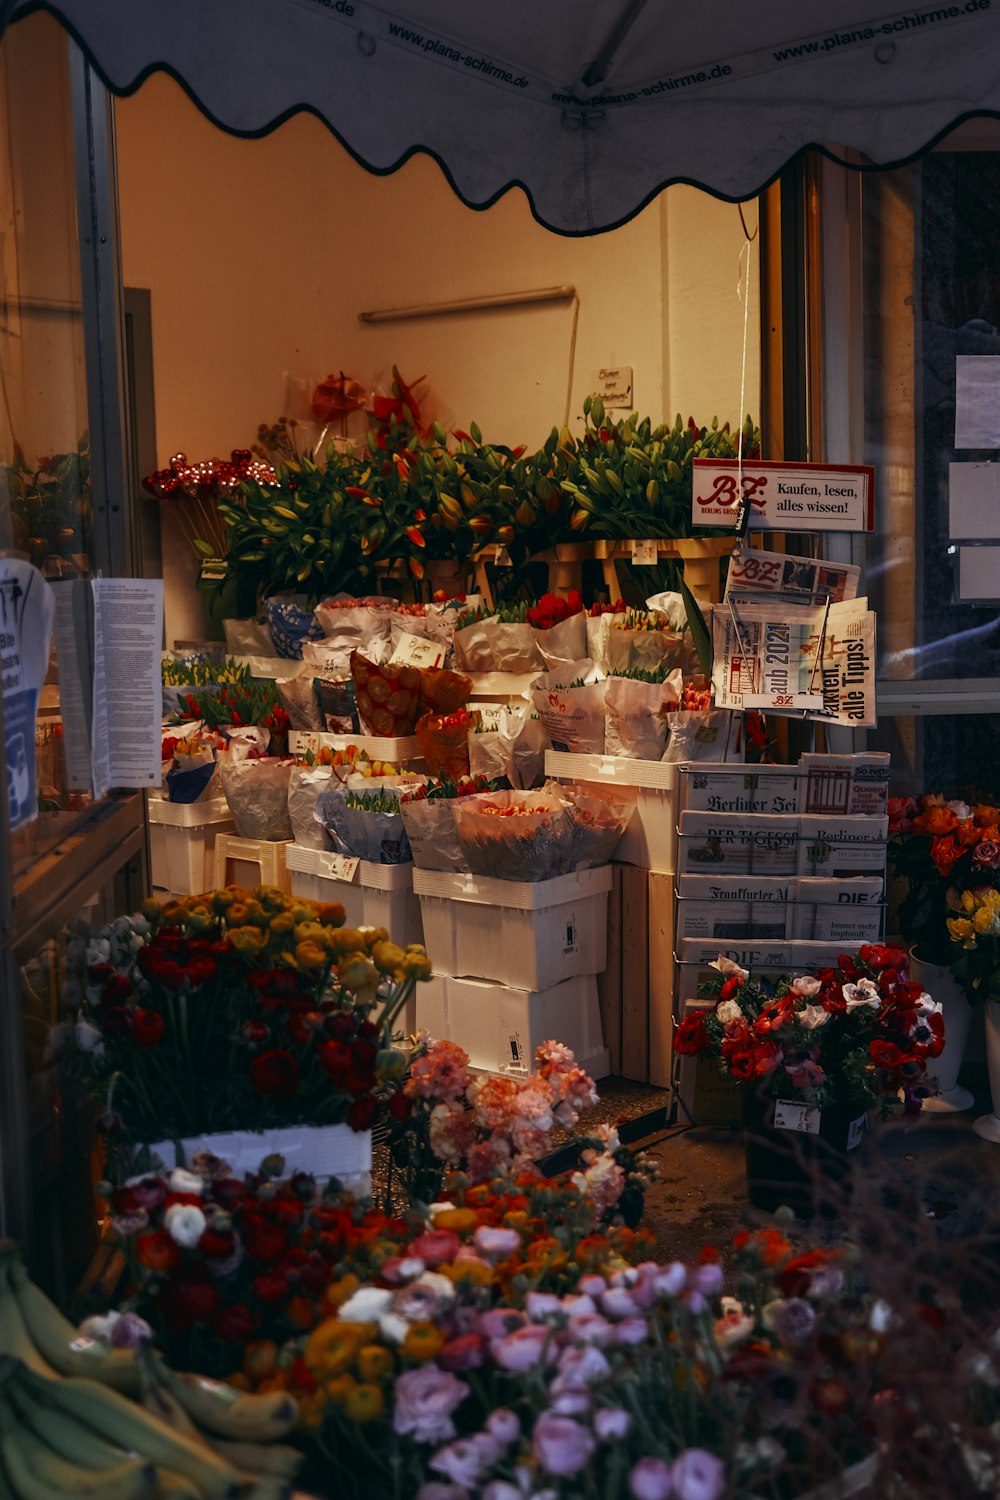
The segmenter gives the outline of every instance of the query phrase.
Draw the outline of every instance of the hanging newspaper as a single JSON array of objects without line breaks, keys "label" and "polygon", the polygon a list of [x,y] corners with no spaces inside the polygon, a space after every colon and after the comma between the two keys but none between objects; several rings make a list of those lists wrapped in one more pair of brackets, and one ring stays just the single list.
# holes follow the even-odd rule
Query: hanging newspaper
[{"label": "hanging newspaper", "polygon": [[857,593],[860,570],[857,566],[754,549],[738,547],[730,559],[725,598],[746,603],[822,604],[828,598],[833,602],[855,599]]},{"label": "hanging newspaper", "polygon": [[713,607],[713,684],[716,706],[805,715],[826,722],[857,728],[875,726],[875,616],[863,598],[811,607],[780,604],[726,604]]}]

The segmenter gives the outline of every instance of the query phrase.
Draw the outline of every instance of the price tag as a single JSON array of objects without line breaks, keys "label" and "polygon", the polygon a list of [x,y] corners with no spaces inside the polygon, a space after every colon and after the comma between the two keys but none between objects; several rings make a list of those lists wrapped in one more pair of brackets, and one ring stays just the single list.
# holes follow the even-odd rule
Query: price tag
[{"label": "price tag", "polygon": [[631,550],[631,560],[634,565],[641,566],[649,566],[656,565],[658,558],[658,545],[656,539],[635,539],[630,542]]},{"label": "price tag", "polygon": [[869,1131],[869,1115],[865,1113],[850,1123],[848,1130],[847,1145],[846,1149],[850,1151],[856,1149]]},{"label": "price tag", "polygon": [[359,857],[350,857],[329,853],[326,858],[327,874],[331,877],[349,883],[353,882],[358,871],[361,861]]},{"label": "price tag", "polygon": [[820,1130],[820,1110],[801,1104],[785,1101],[775,1101],[774,1126],[782,1129],[818,1135]]},{"label": "price tag", "polygon": [[506,545],[499,544],[496,548],[494,562],[496,566],[510,567],[512,565],[508,549]]},{"label": "price tag", "polygon": [[441,642],[433,641],[411,633],[404,633],[398,640],[390,659],[391,663],[411,666],[420,669],[440,666],[444,656],[444,646]]}]

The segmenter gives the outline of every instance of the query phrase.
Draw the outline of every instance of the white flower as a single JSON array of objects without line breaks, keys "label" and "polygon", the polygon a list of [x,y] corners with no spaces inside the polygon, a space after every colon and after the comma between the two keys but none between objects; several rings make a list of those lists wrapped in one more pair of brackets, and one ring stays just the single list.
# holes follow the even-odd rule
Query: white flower
[{"label": "white flower", "polygon": [[881,1299],[877,1299],[870,1309],[868,1322],[870,1330],[878,1334],[885,1333],[891,1327],[898,1323],[898,1317],[888,1303]]},{"label": "white flower", "polygon": [[[379,1328],[382,1335],[387,1341],[398,1344],[402,1344],[410,1327],[410,1322],[395,1312],[385,1312],[378,1319]],[[337,1316],[343,1317],[342,1308]],[[368,1321],[366,1318],[358,1321]]]},{"label": "white flower", "polygon": [[732,999],[727,999],[719,1004],[715,1013],[717,1019],[724,1025],[740,1020],[743,1013],[738,1003]]},{"label": "white flower", "polygon": [[791,992],[804,998],[810,998],[821,990],[821,981],[814,976],[804,975],[794,979],[789,987]]},{"label": "white flower", "polygon": [[87,945],[85,961],[88,966],[108,962],[111,955],[111,942],[106,938],[93,937]]},{"label": "white flower", "polygon": [[749,978],[749,972],[734,961],[723,955],[719,955],[716,961],[710,963],[709,966],[725,977],[738,977],[741,981]]},{"label": "white flower", "polygon": [[169,1179],[169,1188],[173,1192],[202,1196],[204,1190],[205,1183],[201,1177],[182,1168],[176,1168],[171,1173]]},{"label": "white flower", "polygon": [[383,1313],[387,1312],[394,1296],[392,1290],[368,1286],[363,1286],[350,1297],[339,1309],[337,1315],[341,1321],[364,1323],[365,1322],[378,1322]]},{"label": "white flower", "polygon": [[429,1217],[433,1220],[438,1214],[455,1208],[454,1202],[446,1201],[440,1201],[429,1205],[428,1211]]},{"label": "white flower", "polygon": [[857,984],[849,983],[842,986],[842,992],[849,1013],[857,1008],[868,1007],[878,1009],[881,1004],[881,997],[879,989],[876,983],[869,979],[863,978]]},{"label": "white flower", "polygon": [[186,1204],[173,1204],[166,1211],[164,1218],[164,1227],[177,1244],[185,1248],[193,1248],[199,1241],[206,1227],[207,1221],[205,1215],[198,1206]]},{"label": "white flower", "polygon": [[425,1263],[417,1256],[407,1256],[401,1261],[397,1269],[398,1275],[401,1281],[408,1281],[420,1276],[425,1270]]},{"label": "white flower", "polygon": [[955,814],[959,821],[968,821],[972,815],[972,810],[968,804],[960,800],[954,800],[946,803],[947,808]]},{"label": "white flower", "polygon": [[123,1315],[119,1312],[113,1310],[104,1315],[97,1315],[89,1317],[79,1326],[79,1333],[83,1338],[105,1343],[110,1345],[112,1332],[114,1325]]},{"label": "white flower", "polygon": [[821,1006],[813,1005],[806,1005],[794,1013],[796,1021],[805,1029],[810,1030],[818,1029],[830,1020],[830,1013]]},{"label": "white flower", "polygon": [[101,1031],[86,1020],[77,1020],[74,1032],[76,1044],[79,1051],[100,1057],[104,1051],[104,1045]]},{"label": "white flower", "polygon": [[933,1000],[929,993],[925,991],[917,998],[913,1008],[922,1016],[926,1016],[937,1013],[941,1013],[943,1008],[941,1002]]}]

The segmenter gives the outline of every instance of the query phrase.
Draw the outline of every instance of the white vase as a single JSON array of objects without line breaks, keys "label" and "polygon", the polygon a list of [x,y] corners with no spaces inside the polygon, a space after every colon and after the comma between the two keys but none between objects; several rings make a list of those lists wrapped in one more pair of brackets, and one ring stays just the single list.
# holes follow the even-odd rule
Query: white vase
[{"label": "white vase", "polygon": [[[284,1158],[284,1177],[299,1171],[311,1173],[321,1185],[334,1176],[347,1189],[360,1196],[367,1196],[371,1186],[372,1131],[357,1132],[345,1123],[322,1126],[295,1125],[262,1131],[216,1132],[179,1141],[186,1163],[196,1151],[207,1150],[228,1163],[235,1177],[258,1171],[264,1158],[277,1154]],[[173,1169],[178,1163],[177,1144],[172,1139],[149,1144],[149,1151],[160,1158],[166,1168]]]},{"label": "white vase", "polygon": [[973,1125],[974,1132],[985,1140],[1000,1144],[1000,1062],[1000,1002],[988,1001],[985,1006],[984,1016],[987,1062],[992,1098],[992,1112],[977,1119]]},{"label": "white vase", "polygon": [[[941,1002],[945,1033],[945,1048],[938,1058],[929,1060],[928,1075],[937,1081],[939,1093],[923,1101],[922,1110],[929,1113],[952,1113],[968,1110],[974,1103],[974,1095],[956,1082],[964,1056],[972,1014],[972,1008],[949,967],[921,961],[912,948],[910,954],[910,977],[912,982],[921,984],[934,1000]],[[1000,1091],[996,1096],[1000,1103]]]}]

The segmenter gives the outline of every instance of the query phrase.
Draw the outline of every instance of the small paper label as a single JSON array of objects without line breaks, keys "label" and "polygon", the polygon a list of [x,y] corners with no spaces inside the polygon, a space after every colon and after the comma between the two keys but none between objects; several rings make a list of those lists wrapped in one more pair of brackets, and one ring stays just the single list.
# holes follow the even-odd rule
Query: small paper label
[{"label": "small paper label", "polygon": [[656,539],[635,539],[630,542],[631,552],[631,560],[634,565],[641,566],[649,566],[656,565],[658,558],[658,545]]},{"label": "small paper label", "polygon": [[511,560],[508,549],[506,545],[501,544],[496,547],[494,560],[495,566],[500,566],[507,567],[511,566]]},{"label": "small paper label", "polygon": [[849,1125],[846,1150],[850,1151],[857,1148],[868,1132],[869,1126],[869,1118],[867,1113],[860,1116]]},{"label": "small paper label", "polygon": [[562,950],[564,957],[578,952],[579,945],[575,913],[570,913],[566,919]]},{"label": "small paper label", "polygon": [[326,872],[328,876],[349,883],[353,881],[361,863],[360,858],[333,854],[328,854],[326,862]]},{"label": "small paper label", "polygon": [[474,710],[480,714],[481,733],[494,732],[500,729],[505,714],[508,710],[507,705],[496,703],[477,703]]},{"label": "small paper label", "polygon": [[776,1101],[774,1115],[774,1127],[793,1131],[818,1135],[820,1130],[820,1111],[802,1104],[786,1101]]},{"label": "small paper label", "polygon": [[445,649],[442,643],[413,634],[407,633],[400,636],[390,659],[392,663],[411,666],[419,669],[436,667],[440,665],[443,659]]}]

